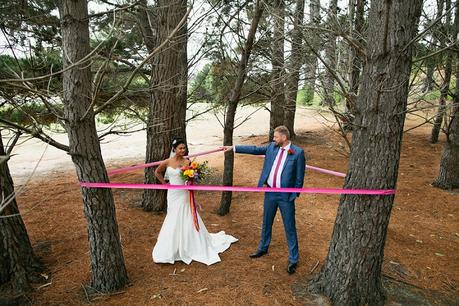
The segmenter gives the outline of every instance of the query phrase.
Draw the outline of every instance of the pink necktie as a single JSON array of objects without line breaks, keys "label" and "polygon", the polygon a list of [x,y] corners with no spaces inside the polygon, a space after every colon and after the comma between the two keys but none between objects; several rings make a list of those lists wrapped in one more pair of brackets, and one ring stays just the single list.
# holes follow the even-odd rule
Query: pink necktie
[{"label": "pink necktie", "polygon": [[278,171],[280,167],[282,159],[285,149],[283,148],[281,148],[281,152],[275,169],[273,181],[273,188],[277,188],[276,182],[277,178]]}]

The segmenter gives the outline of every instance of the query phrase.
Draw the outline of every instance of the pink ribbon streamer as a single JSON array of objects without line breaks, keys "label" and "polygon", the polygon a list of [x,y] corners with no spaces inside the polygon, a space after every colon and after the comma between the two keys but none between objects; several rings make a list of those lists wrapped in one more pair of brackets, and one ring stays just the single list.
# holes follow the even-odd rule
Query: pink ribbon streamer
[{"label": "pink ribbon streamer", "polygon": [[307,165],[306,164],[306,169],[308,169],[323,173],[328,174],[335,176],[341,177],[345,177],[347,175],[344,173],[338,172],[321,168],[313,166]]},{"label": "pink ribbon streamer", "polygon": [[[250,192],[275,192],[298,193],[321,194],[348,194],[371,195],[391,195],[395,194],[395,189],[347,189],[325,188],[281,188],[259,187],[220,186],[204,185],[173,185],[151,184],[139,184],[117,183],[100,183],[80,182],[80,187],[93,188],[104,188],[127,189],[153,189],[166,190],[168,189],[183,190],[221,191]],[[145,168],[159,165],[162,161],[157,161],[155,162],[142,164],[108,171],[108,175],[123,173]],[[306,164],[306,169],[314,170],[315,171],[340,177],[345,177],[347,174],[312,166]],[[223,147],[216,149],[188,155],[188,158],[224,151]],[[264,154],[258,157],[264,157]]]},{"label": "pink ribbon streamer", "polygon": [[[312,170],[326,174],[329,174],[335,176],[341,177],[345,177],[347,175],[344,173],[338,172],[317,167],[308,165],[304,168]],[[266,157],[263,155],[257,155],[257,157]]]},{"label": "pink ribbon streamer", "polygon": [[[122,173],[128,172],[149,167],[155,166],[159,165],[162,161],[156,161],[156,162],[141,164],[133,166],[118,169],[110,170],[108,171],[108,175],[112,175]],[[306,169],[308,169],[319,172],[340,177],[344,177],[347,175],[344,173],[338,172],[317,167],[308,165],[306,165]],[[208,151],[206,151],[194,154],[191,154],[187,156],[185,156],[189,158],[199,156],[206,155],[222,151],[224,150],[220,148],[212,150]],[[264,155],[259,155],[259,157],[263,157],[264,159]]]},{"label": "pink ribbon streamer", "polygon": [[126,189],[159,189],[164,190],[168,189],[179,190],[190,190],[213,191],[224,191],[247,192],[277,192],[298,193],[321,194],[348,194],[371,195],[391,195],[395,194],[395,189],[347,189],[325,188],[280,188],[258,187],[221,186],[205,185],[173,185],[151,184],[140,184],[118,183],[100,183],[80,182],[80,187],[93,188],[103,188]]},{"label": "pink ribbon streamer", "polygon": [[[122,173],[128,172],[149,167],[160,165],[161,161],[157,161],[155,162],[147,163],[118,169],[110,170],[108,171],[108,175],[112,175]],[[185,156],[185,158],[189,158],[199,156],[206,155],[217,152],[223,151],[225,149],[219,148],[217,149],[211,150]]]},{"label": "pink ribbon streamer", "polygon": [[[190,207],[192,215],[194,225],[196,230],[199,232],[200,228],[199,223],[197,210],[196,206],[196,202],[193,190],[189,190],[190,203]],[[188,186],[193,184],[194,183],[191,181],[187,182],[187,183]],[[201,206],[200,209],[202,210]]]}]

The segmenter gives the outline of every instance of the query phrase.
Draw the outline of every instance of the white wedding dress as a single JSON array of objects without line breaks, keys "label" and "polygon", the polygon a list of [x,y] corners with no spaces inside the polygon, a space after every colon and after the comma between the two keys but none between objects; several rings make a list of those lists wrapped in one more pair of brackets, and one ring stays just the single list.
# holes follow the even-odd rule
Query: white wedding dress
[{"label": "white wedding dress", "polygon": [[[172,264],[176,261],[182,261],[188,265],[193,260],[209,265],[222,261],[218,254],[229,248],[231,244],[239,240],[230,235],[226,235],[224,231],[214,234],[209,234],[198,213],[199,232],[195,229],[191,210],[188,190],[177,190],[169,189],[167,195],[167,214],[158,236],[157,242],[153,249],[152,255],[154,263],[168,263]],[[171,185],[185,185],[184,181],[180,176],[180,168],[167,167],[166,171]]]}]

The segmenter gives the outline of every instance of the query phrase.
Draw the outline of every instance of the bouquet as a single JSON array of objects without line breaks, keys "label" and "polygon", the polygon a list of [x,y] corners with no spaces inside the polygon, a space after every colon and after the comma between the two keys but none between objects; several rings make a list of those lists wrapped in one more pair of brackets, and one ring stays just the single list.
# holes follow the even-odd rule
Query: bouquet
[{"label": "bouquet", "polygon": [[[189,166],[185,166],[180,168],[180,175],[184,180],[186,185],[190,185],[201,182],[205,178],[208,173],[209,169],[207,165],[207,161],[200,163],[193,161]],[[195,198],[194,193],[191,189],[189,192],[189,199],[192,216],[195,229],[199,232],[200,228],[198,220],[197,206],[202,210],[199,204],[197,204]]]},{"label": "bouquet", "polygon": [[188,166],[184,166],[180,168],[180,174],[181,178],[185,180],[188,184],[198,183],[205,179],[205,178],[209,171],[208,165],[208,161],[204,161],[203,163],[199,163],[194,161]]}]

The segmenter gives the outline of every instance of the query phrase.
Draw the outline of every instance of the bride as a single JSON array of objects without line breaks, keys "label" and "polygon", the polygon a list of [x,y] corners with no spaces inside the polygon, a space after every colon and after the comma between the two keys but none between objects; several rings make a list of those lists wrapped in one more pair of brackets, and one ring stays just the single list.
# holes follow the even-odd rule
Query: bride
[{"label": "bride", "polygon": [[[226,235],[224,231],[214,234],[209,234],[199,215],[197,217],[199,225],[199,231],[195,228],[191,210],[188,190],[179,190],[169,189],[167,195],[167,213],[159,234],[156,244],[153,249],[152,255],[154,263],[168,263],[172,264],[176,261],[182,261],[189,265],[193,260],[209,265],[216,263],[221,261],[218,254],[229,248],[232,243],[238,240],[230,235]],[[172,143],[173,151],[176,155],[162,162],[155,171],[155,175],[162,184],[167,184],[163,175],[167,176],[171,185],[185,185],[184,181],[180,176],[180,167],[189,165],[190,161],[184,158],[186,151],[186,145],[184,141],[180,139],[175,139]]]}]

